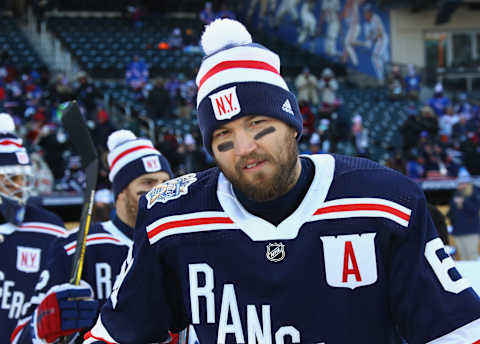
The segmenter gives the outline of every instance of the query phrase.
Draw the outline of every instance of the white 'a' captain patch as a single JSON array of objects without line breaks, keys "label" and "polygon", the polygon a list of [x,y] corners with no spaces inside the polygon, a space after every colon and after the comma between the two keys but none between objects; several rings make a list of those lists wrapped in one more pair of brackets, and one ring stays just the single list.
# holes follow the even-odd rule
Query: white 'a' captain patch
[{"label": "white 'a' captain patch", "polygon": [[31,273],[38,272],[40,268],[41,249],[28,247],[18,246],[17,249],[17,259],[16,266],[18,271],[22,271],[27,273]]},{"label": "white 'a' captain patch", "polygon": [[332,236],[324,236],[320,237],[323,244],[326,279],[328,284],[333,287],[340,287],[354,289],[358,287],[370,285],[377,281],[377,267],[374,240],[376,233],[364,233],[360,235],[356,234]]},{"label": "white 'a' captain patch", "polygon": [[167,181],[163,183],[156,186],[146,194],[147,204],[147,209],[151,208],[158,202],[165,203],[170,200],[176,199],[188,193],[188,187],[197,180],[195,173],[191,173],[186,175],[173,179]]},{"label": "white 'a' captain patch", "polygon": [[146,172],[155,172],[160,170],[161,169],[161,165],[159,159],[160,158],[156,155],[152,156],[149,156],[142,158],[142,161]]},{"label": "white 'a' captain patch", "polygon": [[229,119],[241,112],[241,109],[237,95],[236,90],[236,86],[230,88],[220,91],[214,94],[209,96],[217,120],[224,120]]}]

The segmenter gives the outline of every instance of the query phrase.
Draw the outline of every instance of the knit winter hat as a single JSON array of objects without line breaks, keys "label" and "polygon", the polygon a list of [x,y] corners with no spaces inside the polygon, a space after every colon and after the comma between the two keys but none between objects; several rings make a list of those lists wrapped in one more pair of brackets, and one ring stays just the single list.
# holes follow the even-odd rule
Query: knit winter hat
[{"label": "knit winter hat", "polygon": [[213,131],[222,125],[247,115],[260,115],[273,117],[285,122],[295,128],[298,133],[296,140],[300,139],[303,126],[302,118],[295,95],[290,92],[286,83],[280,74],[280,60],[278,55],[259,44],[253,43],[251,36],[244,26],[239,22],[231,19],[217,19],[206,27],[201,39],[202,46],[206,55],[203,60],[196,79],[196,83],[198,87],[197,104],[199,125],[205,147],[212,154],[211,139]]},{"label": "knit winter hat", "polygon": [[[0,174],[8,179],[11,176],[23,175],[29,177],[21,186],[7,194],[6,191],[2,194],[16,199],[21,202],[25,203],[29,195],[30,190],[33,186],[32,181],[32,170],[31,161],[26,150],[22,145],[22,139],[15,135],[15,125],[11,116],[6,113],[0,113]],[[11,184],[16,184],[13,180],[9,180]]]},{"label": "knit winter hat", "polygon": [[26,150],[22,145],[22,139],[17,137],[14,132],[15,130],[15,125],[11,116],[6,113],[0,113],[0,167],[9,166],[32,166]]},{"label": "knit winter hat", "polygon": [[131,131],[125,130],[119,130],[109,135],[107,143],[109,149],[108,158],[108,162],[110,170],[109,179],[112,183],[112,187],[115,199],[120,192],[127,187],[130,182],[136,178],[144,174],[162,171],[166,172],[171,178],[173,175],[170,165],[166,158],[155,148],[150,140],[143,138],[137,138]]}]

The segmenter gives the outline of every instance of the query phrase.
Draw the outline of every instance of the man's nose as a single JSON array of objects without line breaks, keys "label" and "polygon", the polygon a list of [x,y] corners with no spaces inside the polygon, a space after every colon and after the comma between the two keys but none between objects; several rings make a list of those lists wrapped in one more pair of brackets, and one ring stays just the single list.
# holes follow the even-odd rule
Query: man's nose
[{"label": "man's nose", "polygon": [[239,156],[244,156],[249,154],[254,151],[257,147],[257,143],[256,142],[251,134],[245,131],[241,131],[235,134],[234,143],[235,154]]}]

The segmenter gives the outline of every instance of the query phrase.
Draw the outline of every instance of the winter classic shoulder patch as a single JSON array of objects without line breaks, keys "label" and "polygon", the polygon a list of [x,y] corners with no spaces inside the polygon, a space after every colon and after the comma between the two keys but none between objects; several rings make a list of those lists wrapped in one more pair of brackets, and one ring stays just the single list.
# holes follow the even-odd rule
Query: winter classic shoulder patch
[{"label": "winter classic shoulder patch", "polygon": [[188,187],[197,180],[196,173],[192,173],[173,179],[169,180],[163,183],[158,185],[151,190],[146,194],[147,204],[147,209],[151,209],[157,202],[165,203],[171,200],[176,199],[188,193]]}]

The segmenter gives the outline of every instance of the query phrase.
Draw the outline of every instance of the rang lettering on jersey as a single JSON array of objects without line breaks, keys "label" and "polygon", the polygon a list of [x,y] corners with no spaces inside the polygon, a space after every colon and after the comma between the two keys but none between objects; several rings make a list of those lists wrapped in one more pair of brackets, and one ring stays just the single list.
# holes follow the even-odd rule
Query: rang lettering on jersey
[{"label": "rang lettering on jersey", "polygon": [[176,199],[188,193],[188,187],[197,180],[195,172],[165,182],[155,187],[150,191],[146,194],[147,204],[147,209],[151,209],[157,202],[165,203],[170,200]]}]

